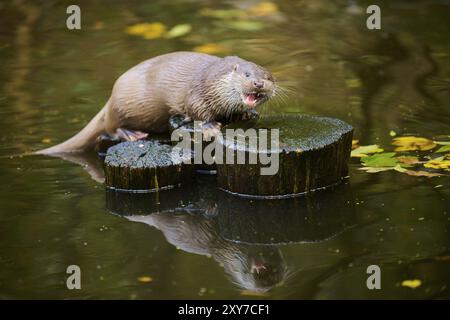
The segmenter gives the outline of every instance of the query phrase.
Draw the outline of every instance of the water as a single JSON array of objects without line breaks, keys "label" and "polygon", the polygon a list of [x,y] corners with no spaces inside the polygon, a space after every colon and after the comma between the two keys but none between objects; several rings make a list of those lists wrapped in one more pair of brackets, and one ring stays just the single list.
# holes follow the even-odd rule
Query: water
[{"label": "water", "polygon": [[[0,131],[0,298],[109,298],[138,299],[180,298],[266,298],[270,299],[383,298],[450,298],[449,177],[431,178],[415,177],[393,171],[370,174],[358,170],[361,166],[357,159],[352,159],[348,183],[326,193],[289,201],[260,203],[237,199],[214,189],[214,178],[204,176],[193,189],[135,199],[111,195],[82,166],[57,158],[30,156],[10,158],[4,156],[36,150],[64,140],[74,134],[98,111],[108,98],[114,79],[141,60],[174,50],[189,50],[208,43],[220,44],[223,50],[218,54],[235,54],[265,66],[292,92],[286,99],[265,107],[263,113],[295,112],[340,118],[355,126],[355,136],[362,145],[377,143],[389,150],[392,130],[398,135],[411,134],[432,138],[450,134],[450,36],[450,1],[377,1],[382,9],[382,31],[370,31],[365,28],[365,11],[368,1],[279,1],[278,12],[251,18],[253,31],[238,30],[225,20],[205,15],[204,8],[246,10],[254,1],[138,1],[98,3],[79,1],[82,11],[82,31],[68,31],[64,25],[66,4],[55,1],[8,1],[0,3]],[[191,24],[194,31],[180,38],[147,40],[126,34],[125,27],[136,23],[157,21],[170,27],[182,23]],[[66,290],[67,265],[78,264],[82,271],[82,290]],[[367,266],[379,264],[382,274],[382,290],[367,290]],[[413,290],[400,284],[407,279],[421,279],[421,286]],[[150,282],[138,281],[143,276],[152,277]],[[93,156],[90,169],[99,165]]]}]

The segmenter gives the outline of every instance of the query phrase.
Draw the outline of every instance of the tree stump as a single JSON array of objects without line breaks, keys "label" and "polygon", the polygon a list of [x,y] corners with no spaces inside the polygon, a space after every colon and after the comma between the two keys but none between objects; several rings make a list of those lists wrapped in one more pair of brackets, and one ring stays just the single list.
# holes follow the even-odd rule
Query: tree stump
[{"label": "tree stump", "polygon": [[[287,115],[262,117],[257,124],[252,127],[257,133],[259,142],[263,141],[261,129],[279,129],[279,140],[274,133],[269,130],[267,148],[260,148],[246,140],[239,142],[232,137],[230,138],[225,134],[215,141],[224,148],[224,155],[228,152],[234,156],[234,164],[223,163],[217,165],[218,186],[224,190],[237,195],[252,197],[279,198],[290,197],[338,184],[348,173],[348,162],[350,156],[353,132],[353,128],[343,121],[332,118],[301,115]],[[275,174],[265,175],[261,174],[261,168],[269,167],[259,161],[261,155],[278,157],[279,161],[278,169]],[[227,125],[225,129],[252,129],[241,123]],[[236,160],[239,154],[245,157],[246,163],[237,165]],[[249,164],[248,159],[257,156],[258,160],[256,164]],[[271,144],[275,140],[279,141],[279,146],[274,148]]]},{"label": "tree stump", "polygon": [[124,142],[109,148],[105,160],[105,183],[108,188],[122,191],[139,192],[149,192],[159,190],[169,189],[178,186],[192,178],[194,171],[192,165],[184,163],[187,159],[187,155],[181,155],[173,151],[171,146],[152,141],[135,141],[131,142]]}]

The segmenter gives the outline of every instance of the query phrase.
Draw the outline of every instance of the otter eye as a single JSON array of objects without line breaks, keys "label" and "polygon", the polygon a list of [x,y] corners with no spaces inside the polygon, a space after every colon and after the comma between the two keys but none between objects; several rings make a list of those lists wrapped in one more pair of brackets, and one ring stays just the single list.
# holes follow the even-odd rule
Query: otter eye
[{"label": "otter eye", "polygon": [[250,77],[250,73],[249,72],[245,72],[245,76],[248,77]]}]

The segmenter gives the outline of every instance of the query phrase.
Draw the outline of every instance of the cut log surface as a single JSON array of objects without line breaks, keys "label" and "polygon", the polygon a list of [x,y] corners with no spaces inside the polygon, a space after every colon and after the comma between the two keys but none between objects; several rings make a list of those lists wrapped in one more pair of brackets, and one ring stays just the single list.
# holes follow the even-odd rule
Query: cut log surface
[{"label": "cut log surface", "polygon": [[189,181],[193,174],[193,166],[189,164],[184,163],[190,155],[181,155],[174,152],[171,146],[152,141],[136,141],[132,142],[124,142],[116,145],[108,149],[105,161],[105,181],[108,188],[124,191],[139,192],[149,192],[163,189],[167,189],[178,186],[184,182]]},{"label": "cut log surface", "polygon": [[[245,139],[239,141],[229,137],[225,134],[216,141],[225,148],[224,154],[229,151],[234,157],[234,164],[217,164],[218,184],[220,188],[233,194],[250,197],[282,198],[294,196],[319,189],[338,184],[348,173],[348,163],[350,155],[353,132],[353,128],[343,121],[332,118],[290,114],[263,117],[253,128],[257,130],[259,143],[263,141],[260,129],[279,129],[279,146],[274,148],[271,144],[271,140],[275,140],[276,136],[269,131],[266,148],[261,148]],[[275,174],[263,175],[261,169],[271,166],[268,164],[262,165],[259,158],[261,154],[272,156],[272,163],[279,154],[279,166]],[[237,153],[245,153],[246,164],[236,164]],[[225,129],[249,129],[240,123],[228,125]],[[258,155],[257,164],[249,164],[249,158]]]}]

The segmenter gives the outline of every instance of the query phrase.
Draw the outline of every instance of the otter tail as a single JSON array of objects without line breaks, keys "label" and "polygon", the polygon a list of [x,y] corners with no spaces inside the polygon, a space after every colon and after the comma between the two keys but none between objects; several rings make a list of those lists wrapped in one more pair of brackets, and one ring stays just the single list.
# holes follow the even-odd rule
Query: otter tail
[{"label": "otter tail", "polygon": [[109,103],[109,101],[98,113],[81,131],[71,138],[62,143],[59,144],[52,147],[41,150],[35,152],[35,154],[41,154],[45,155],[61,153],[73,153],[85,151],[89,150],[94,148],[96,139],[99,135],[105,131],[105,127],[104,123],[105,113],[107,107]]}]

